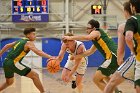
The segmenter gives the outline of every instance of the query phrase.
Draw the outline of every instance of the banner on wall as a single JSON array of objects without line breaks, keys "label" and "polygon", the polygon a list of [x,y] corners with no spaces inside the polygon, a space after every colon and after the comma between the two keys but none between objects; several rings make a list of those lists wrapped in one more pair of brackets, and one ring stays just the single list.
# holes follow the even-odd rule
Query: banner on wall
[{"label": "banner on wall", "polygon": [[12,21],[15,22],[47,22],[49,21],[48,8],[48,0],[12,0],[12,9],[11,7],[12,11]]}]

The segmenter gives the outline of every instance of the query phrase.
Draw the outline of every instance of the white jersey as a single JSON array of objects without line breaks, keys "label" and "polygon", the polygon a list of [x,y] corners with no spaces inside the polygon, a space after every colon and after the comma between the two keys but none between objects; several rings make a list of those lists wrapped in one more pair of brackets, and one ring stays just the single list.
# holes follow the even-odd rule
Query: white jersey
[{"label": "white jersey", "polygon": [[[84,46],[83,42],[79,41],[76,41],[75,51],[72,53],[68,48],[67,51],[68,53],[73,55],[77,55],[77,51],[79,47],[79,46],[83,44]],[[85,50],[86,52],[86,49]]]},{"label": "white jersey", "polygon": [[[71,60],[70,57],[71,59],[71,55],[77,55],[77,51],[79,47],[79,46],[83,44],[83,42],[77,41],[76,42],[75,51],[72,53],[68,48],[67,51],[69,54],[67,62],[65,65],[65,68],[69,70],[71,70],[73,67],[75,63],[75,60]],[[88,58],[87,57],[83,57],[80,64],[79,65],[76,71],[77,73],[78,74],[84,75],[83,74],[85,73],[88,63]],[[86,49],[85,50],[86,52]],[[83,52],[84,52],[84,51],[83,50]]]},{"label": "white jersey", "polygon": [[[77,55],[77,51],[80,45],[84,45],[83,42],[79,41],[76,41],[75,51],[72,53],[69,49],[65,50],[69,53],[68,59],[70,59],[71,55]],[[83,58],[87,60],[87,57],[85,57]],[[86,47],[85,50],[82,52],[86,51]]]}]

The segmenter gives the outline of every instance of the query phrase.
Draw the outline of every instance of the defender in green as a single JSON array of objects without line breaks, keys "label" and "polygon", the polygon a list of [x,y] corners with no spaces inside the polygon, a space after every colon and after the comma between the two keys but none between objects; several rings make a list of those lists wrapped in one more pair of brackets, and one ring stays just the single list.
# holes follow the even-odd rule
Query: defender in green
[{"label": "defender in green", "polygon": [[110,75],[114,73],[119,66],[117,63],[117,58],[116,54],[117,50],[117,46],[113,40],[111,40],[113,39],[106,34],[108,33],[105,33],[101,28],[100,30],[100,26],[99,22],[93,19],[89,21],[87,26],[87,30],[86,30],[88,34],[89,35],[79,36],[74,36],[68,37],[70,36],[64,36],[63,39],[66,40],[93,40],[91,41],[95,44],[93,45],[92,46],[92,47],[83,53],[80,54],[75,57],[76,58],[88,56],[92,54],[96,51],[97,48],[103,56],[104,57],[104,61],[100,67],[98,69],[94,75],[93,80],[98,87],[103,91],[106,85],[106,82],[108,82],[110,78],[109,77]]},{"label": "defender in green", "polygon": [[26,28],[24,31],[24,36],[25,34],[26,38],[21,39],[15,42],[10,43],[5,45],[0,52],[0,56],[2,56],[2,54],[10,48],[12,48],[12,49],[8,54],[4,61],[3,66],[3,67],[5,74],[6,82],[1,85],[0,86],[0,91],[1,91],[9,86],[13,84],[14,80],[14,73],[16,73],[22,76],[24,76],[32,79],[36,87],[39,89],[40,93],[44,93],[45,91],[40,81],[38,74],[32,70],[32,69],[21,63],[22,59],[26,56],[29,51],[31,50],[38,55],[46,58],[51,58],[51,56],[47,54],[42,51],[37,49],[34,44],[33,41],[36,39],[35,28]]}]

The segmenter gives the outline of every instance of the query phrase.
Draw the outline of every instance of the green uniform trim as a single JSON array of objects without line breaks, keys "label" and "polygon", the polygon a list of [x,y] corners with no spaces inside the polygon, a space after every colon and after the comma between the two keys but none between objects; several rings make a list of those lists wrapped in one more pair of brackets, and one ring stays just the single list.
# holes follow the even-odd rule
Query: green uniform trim
[{"label": "green uniform trim", "polygon": [[103,65],[106,60],[109,60],[111,61],[108,66],[109,67],[102,67],[102,65],[97,69],[101,71],[103,75],[108,76],[109,76],[115,72],[119,66],[117,63],[117,55],[116,57],[117,51],[117,45],[113,40],[111,37],[109,37],[107,33],[106,33],[101,29],[97,30],[99,31],[101,35],[99,39],[92,40],[92,42],[93,42],[95,46],[103,56],[105,59],[105,61],[102,63]]},{"label": "green uniform trim", "polygon": [[28,40],[29,39],[26,38],[18,40],[11,50],[7,55],[7,56],[4,61],[3,66],[3,68],[5,73],[5,77],[8,78],[14,77],[14,73],[16,73],[22,76],[24,76],[28,74],[31,70],[30,68],[21,63],[22,59],[26,56],[29,51],[24,51],[24,47]]},{"label": "green uniform trim", "polygon": [[105,59],[110,59],[111,58],[111,54],[112,52],[115,56],[117,53],[117,44],[112,40],[113,39],[106,34],[108,33],[106,33],[101,29],[99,29],[99,31],[101,35],[99,39],[98,40],[96,39],[91,41],[93,42],[95,46],[103,56]]},{"label": "green uniform trim", "polygon": [[[100,67],[97,69],[101,71],[103,75],[108,76],[109,76],[115,72],[119,66],[117,63],[117,57],[114,55],[112,55],[111,62],[107,68]],[[106,60],[103,62],[104,63]]]}]

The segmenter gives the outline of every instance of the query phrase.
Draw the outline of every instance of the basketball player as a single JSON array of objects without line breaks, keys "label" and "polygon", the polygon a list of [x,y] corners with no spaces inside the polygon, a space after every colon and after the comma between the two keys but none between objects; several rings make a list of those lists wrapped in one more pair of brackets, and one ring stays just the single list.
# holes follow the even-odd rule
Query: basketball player
[{"label": "basketball player", "polygon": [[[69,54],[68,59],[66,63],[62,72],[62,79],[64,82],[68,82],[74,79],[75,78],[71,75],[74,75],[75,71],[77,73],[76,76],[76,87],[74,84],[74,80],[73,83],[72,88],[75,88],[75,86],[78,91],[78,93],[83,93],[83,83],[82,85],[83,77],[84,76],[87,66],[87,57],[77,58],[79,59],[74,60],[72,55],[74,55],[74,56],[82,53],[86,50],[84,44],[82,42],[74,40],[64,40],[62,44],[61,49],[57,58],[58,62],[61,62],[64,56],[65,52],[68,52]],[[74,35],[72,33],[68,33],[64,36],[70,36],[70,37]]]},{"label": "basketball player", "polygon": [[106,82],[108,82],[110,78],[109,77],[110,75],[114,73],[119,66],[118,67],[116,54],[117,50],[117,46],[113,40],[101,29],[100,30],[100,26],[99,22],[93,19],[89,21],[87,26],[87,30],[86,30],[88,34],[89,35],[78,36],[74,36],[68,37],[70,36],[64,36],[63,39],[66,40],[93,40],[91,41],[95,44],[93,45],[92,46],[92,47],[83,53],[79,55],[78,55],[74,58],[78,57],[77,58],[88,56],[92,54],[96,51],[97,48],[103,56],[105,60],[104,61],[103,63],[98,69],[95,73],[94,78],[93,76],[93,80],[98,87],[103,91],[106,85]]},{"label": "basketball player", "polygon": [[[125,27],[125,37],[126,43],[132,52],[135,54],[136,58],[135,73],[135,80],[136,92],[139,93],[140,93],[140,0],[129,0],[130,2],[131,9],[134,14],[134,16],[133,16],[127,20]],[[133,37],[135,41],[135,45],[134,47],[133,39]]]},{"label": "basketball player", "polygon": [[28,77],[29,78],[33,80],[35,86],[39,89],[40,93],[44,93],[45,91],[40,81],[39,76],[39,75],[30,68],[26,66],[22,63],[21,64],[22,59],[26,56],[29,51],[31,50],[37,54],[37,55],[47,58],[51,58],[51,56],[36,48],[33,42],[36,38],[35,28],[26,28],[24,31],[24,36],[25,34],[26,38],[21,39],[15,42],[10,43],[5,45],[0,52],[0,56],[1,58],[2,54],[10,48],[12,48],[12,50],[8,53],[6,58],[5,59],[3,64],[3,68],[5,73],[6,82],[1,85],[0,86],[0,91],[1,91],[9,86],[13,84],[14,80],[14,73],[16,73],[22,76]]},{"label": "basketball player", "polygon": [[[124,56],[125,52],[125,37],[123,33],[124,33],[124,31],[125,23],[121,24],[120,24],[118,28],[118,42],[117,57],[117,61],[119,65],[121,65],[116,72],[112,75],[111,79],[107,85],[104,91],[104,93],[113,93],[113,91],[117,85],[118,86],[121,83],[126,79],[129,80],[134,81],[134,71],[135,57],[136,56],[132,55],[123,63]],[[128,19],[132,16],[131,7],[130,9],[130,4],[129,2],[125,2],[124,5],[124,15],[126,19]]]}]

